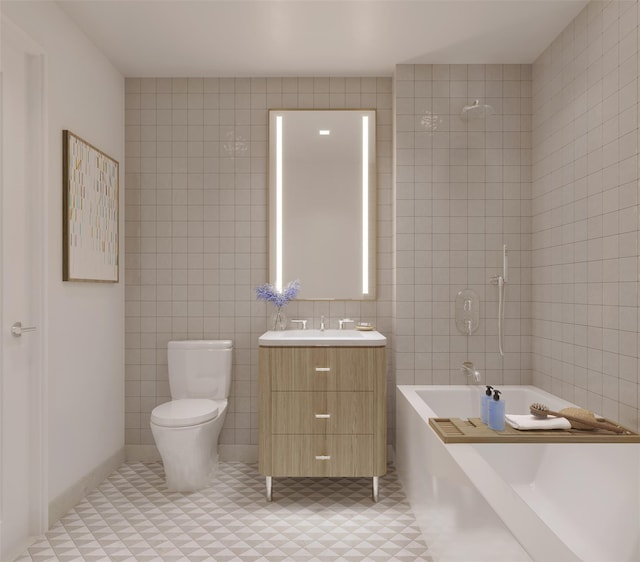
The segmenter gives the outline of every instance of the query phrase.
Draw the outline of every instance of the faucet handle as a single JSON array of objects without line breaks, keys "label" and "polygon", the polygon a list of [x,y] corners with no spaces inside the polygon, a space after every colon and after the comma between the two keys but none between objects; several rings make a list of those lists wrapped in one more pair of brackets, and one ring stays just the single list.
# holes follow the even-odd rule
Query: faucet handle
[{"label": "faucet handle", "polygon": [[307,320],[305,319],[292,319],[294,320],[290,320],[291,324],[298,324],[302,326],[302,330],[306,330],[307,326]]},{"label": "faucet handle", "polygon": [[340,319],[338,320],[339,324],[339,329],[342,330],[345,323],[353,323],[355,326],[355,320],[348,318],[343,318],[345,319]]}]

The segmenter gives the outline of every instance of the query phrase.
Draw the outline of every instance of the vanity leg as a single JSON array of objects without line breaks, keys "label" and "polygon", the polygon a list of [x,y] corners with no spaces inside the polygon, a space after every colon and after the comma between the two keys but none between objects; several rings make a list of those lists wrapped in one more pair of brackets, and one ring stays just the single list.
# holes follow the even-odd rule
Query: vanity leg
[{"label": "vanity leg", "polygon": [[272,477],[270,476],[266,476],[266,498],[268,502],[272,502]]},{"label": "vanity leg", "polygon": [[374,476],[373,478],[372,476],[372,498],[374,502],[377,502],[379,498],[379,478],[378,476]]}]

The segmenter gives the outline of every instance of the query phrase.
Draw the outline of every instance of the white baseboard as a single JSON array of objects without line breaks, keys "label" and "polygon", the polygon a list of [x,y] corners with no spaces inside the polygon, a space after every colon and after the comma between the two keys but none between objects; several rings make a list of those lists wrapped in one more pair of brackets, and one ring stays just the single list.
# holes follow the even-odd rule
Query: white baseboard
[{"label": "white baseboard", "polygon": [[146,463],[159,462],[161,461],[161,457],[157,448],[155,445],[125,445],[125,456],[127,462],[139,462]]},{"label": "white baseboard", "polygon": [[65,514],[84,498],[89,492],[95,488],[125,461],[125,450],[121,449],[92,470],[73,485],[49,502],[48,515],[49,529]]},{"label": "white baseboard", "polygon": [[[221,444],[218,448],[219,460],[230,462],[240,462],[253,463],[258,461],[258,449],[257,445],[227,445]],[[155,445],[125,445],[126,461],[148,463],[161,461],[161,457]]]},{"label": "white baseboard", "polygon": [[237,462],[254,463],[258,461],[258,445],[219,445],[218,454],[219,452],[219,459],[223,461]]},{"label": "white baseboard", "polygon": [[[16,547],[10,552],[5,554],[3,560],[14,561],[19,559],[24,559],[24,554],[30,546],[32,546],[40,537],[31,536],[26,539],[22,544]],[[2,552],[2,547],[0,544],[0,552]]]},{"label": "white baseboard", "polygon": [[395,464],[395,450],[393,446],[389,444],[387,446],[387,458],[388,462]]}]

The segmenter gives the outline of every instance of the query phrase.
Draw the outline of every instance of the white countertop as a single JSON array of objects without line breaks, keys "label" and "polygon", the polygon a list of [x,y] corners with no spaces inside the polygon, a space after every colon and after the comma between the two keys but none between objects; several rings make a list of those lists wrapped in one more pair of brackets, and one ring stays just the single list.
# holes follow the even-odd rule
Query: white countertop
[{"label": "white countertop", "polygon": [[375,330],[367,331],[352,329],[345,329],[341,330],[331,329],[321,330],[315,329],[301,330],[268,331],[259,337],[259,346],[279,346],[283,347],[296,346],[338,346],[351,347],[355,346],[366,347],[378,347],[386,345],[386,337]]}]

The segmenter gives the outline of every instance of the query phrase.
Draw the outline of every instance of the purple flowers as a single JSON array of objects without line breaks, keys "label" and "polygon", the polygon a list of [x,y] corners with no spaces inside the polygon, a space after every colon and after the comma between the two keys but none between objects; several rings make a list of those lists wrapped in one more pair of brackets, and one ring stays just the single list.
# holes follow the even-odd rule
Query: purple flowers
[{"label": "purple flowers", "polygon": [[296,280],[288,283],[281,293],[272,284],[265,284],[261,285],[256,288],[256,295],[258,300],[263,300],[272,303],[279,309],[297,296],[300,288],[300,280]]}]

